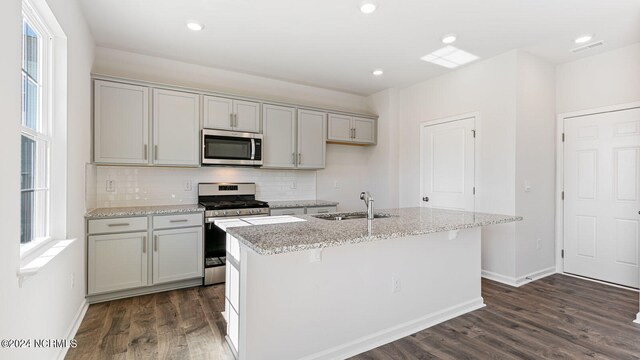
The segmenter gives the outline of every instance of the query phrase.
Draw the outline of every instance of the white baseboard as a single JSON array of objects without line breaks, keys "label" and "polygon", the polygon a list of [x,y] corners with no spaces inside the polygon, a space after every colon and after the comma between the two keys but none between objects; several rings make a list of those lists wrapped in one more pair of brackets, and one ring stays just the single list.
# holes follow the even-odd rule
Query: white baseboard
[{"label": "white baseboard", "polygon": [[636,320],[633,322],[640,324],[640,311],[637,315]]},{"label": "white baseboard", "polygon": [[481,308],[485,306],[483,298],[479,298],[460,304],[453,306],[443,310],[375,333],[347,343],[304,357],[301,360],[345,359],[394,341],[410,335],[448,320],[464,314]]},{"label": "white baseboard", "polygon": [[482,277],[514,287],[519,287],[526,284],[531,282],[545,277],[556,273],[556,267],[552,266],[517,278],[503,275],[484,270],[482,270]]},{"label": "white baseboard", "polygon": [[[77,332],[80,326],[88,308],[89,304],[84,298],[75,316],[73,321],[70,326],[64,339],[69,340],[74,339]],[[68,347],[61,347],[58,354],[55,358],[62,360],[64,359],[69,349]]]}]

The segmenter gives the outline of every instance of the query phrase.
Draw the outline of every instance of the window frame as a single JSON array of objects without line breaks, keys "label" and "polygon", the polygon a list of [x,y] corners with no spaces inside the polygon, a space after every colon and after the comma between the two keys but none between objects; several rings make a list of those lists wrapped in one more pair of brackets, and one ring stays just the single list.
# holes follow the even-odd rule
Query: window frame
[{"label": "window frame", "polygon": [[[22,1],[22,50],[21,54],[24,58],[25,34],[24,26],[25,22],[39,37],[38,52],[38,69],[39,79],[35,79],[38,86],[38,95],[37,116],[35,130],[27,127],[20,118],[21,135],[31,139],[35,142],[36,160],[34,164],[33,185],[31,189],[26,190],[20,189],[21,194],[27,191],[32,191],[34,195],[40,192],[44,193],[44,214],[41,218],[36,215],[41,211],[34,204],[32,229],[37,229],[40,225],[44,236],[34,237],[28,243],[22,243],[20,238],[20,257],[23,258],[28,256],[52,241],[52,214],[54,206],[52,202],[52,163],[55,139],[55,129],[53,115],[52,89],[54,68],[53,57],[54,45],[52,32],[33,6],[27,1]],[[24,59],[21,63],[21,74],[25,74]],[[38,230],[32,230],[35,236]],[[24,93],[24,85],[20,86]],[[44,145],[44,149],[38,148]],[[43,150],[42,155],[39,150]]]}]

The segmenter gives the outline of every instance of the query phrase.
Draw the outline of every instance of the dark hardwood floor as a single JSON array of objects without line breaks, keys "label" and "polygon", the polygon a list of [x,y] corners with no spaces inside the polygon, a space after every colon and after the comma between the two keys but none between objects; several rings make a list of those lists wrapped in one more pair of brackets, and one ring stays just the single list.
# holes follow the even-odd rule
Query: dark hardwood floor
[{"label": "dark hardwood floor", "polygon": [[[384,360],[419,359],[640,359],[640,325],[631,323],[638,311],[638,293],[561,275],[553,275],[518,288],[514,288],[484,279],[482,290],[486,307],[353,357],[354,360],[377,359]],[[91,305],[76,336],[78,347],[69,351],[66,359],[233,359],[230,350],[224,342],[225,323],[220,314],[224,305],[224,287],[219,285],[174,291]]]}]

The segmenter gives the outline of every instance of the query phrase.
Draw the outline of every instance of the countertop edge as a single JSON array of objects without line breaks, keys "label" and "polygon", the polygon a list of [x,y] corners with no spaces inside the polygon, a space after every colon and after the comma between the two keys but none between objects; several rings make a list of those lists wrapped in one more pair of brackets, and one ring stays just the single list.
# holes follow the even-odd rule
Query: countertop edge
[{"label": "countertop edge", "polygon": [[136,216],[162,215],[192,213],[204,213],[205,208],[199,205],[195,204],[193,205],[178,205],[156,206],[132,207],[104,208],[100,208],[92,209],[86,212],[84,217],[88,220],[95,219],[100,219],[121,217]]}]

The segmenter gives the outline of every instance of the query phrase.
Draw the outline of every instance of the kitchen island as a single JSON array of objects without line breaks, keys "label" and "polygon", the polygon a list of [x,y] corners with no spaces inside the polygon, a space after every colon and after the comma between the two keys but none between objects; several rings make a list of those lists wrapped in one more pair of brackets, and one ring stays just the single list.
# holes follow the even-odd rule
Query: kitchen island
[{"label": "kitchen island", "polygon": [[332,215],[298,216],[284,223],[268,224],[280,219],[263,218],[257,223],[227,227],[228,262],[225,315],[228,321],[228,340],[239,359],[328,359],[345,358],[384,344],[484,306],[481,294],[481,227],[523,220],[521,217],[425,208],[378,210],[385,217],[374,219],[372,236],[367,235],[367,219],[334,220]]}]

